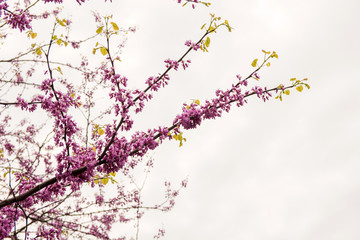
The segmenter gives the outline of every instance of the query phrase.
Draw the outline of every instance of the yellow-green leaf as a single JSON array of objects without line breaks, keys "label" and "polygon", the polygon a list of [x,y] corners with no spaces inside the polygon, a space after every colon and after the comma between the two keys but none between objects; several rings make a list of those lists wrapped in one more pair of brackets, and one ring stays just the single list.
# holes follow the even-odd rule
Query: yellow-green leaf
[{"label": "yellow-green leaf", "polygon": [[296,87],[296,90],[300,92],[303,90],[303,86],[301,85],[300,85]]},{"label": "yellow-green leaf", "polygon": [[120,29],[119,28],[117,24],[113,22],[111,22],[112,25],[114,30],[116,31]]},{"label": "yellow-green leaf", "polygon": [[37,55],[41,55],[42,53],[42,52],[40,48],[37,48],[35,51],[35,52]]},{"label": "yellow-green leaf", "polygon": [[251,62],[251,66],[256,67],[257,65],[257,63],[258,59],[254,59],[252,63]]},{"label": "yellow-green leaf", "polygon": [[274,50],[271,56],[272,57],[278,58],[278,55]]},{"label": "yellow-green leaf", "polygon": [[267,62],[266,66],[269,67],[270,67],[271,63],[270,65],[270,62]]},{"label": "yellow-green leaf", "polygon": [[[56,68],[57,72],[58,70],[60,74],[63,75],[61,68],[59,66]],[[74,92],[73,94],[75,95]]]},{"label": "yellow-green leaf", "polygon": [[225,20],[225,23],[228,27],[229,25],[229,24],[227,20]]},{"label": "yellow-green leaf", "polygon": [[100,34],[102,31],[104,26],[99,27],[96,31],[96,33]]},{"label": "yellow-green leaf", "polygon": [[205,46],[208,47],[209,47],[210,42],[210,38],[208,36],[205,42]]},{"label": "yellow-green leaf", "polygon": [[66,24],[66,20],[64,19],[62,20],[56,19],[59,24],[64,27],[66,26],[65,22]]},{"label": "yellow-green leaf", "polygon": [[288,89],[283,92],[287,95],[291,94],[290,93],[290,89],[289,91]]},{"label": "yellow-green leaf", "polygon": [[102,177],[101,182],[105,185],[108,183],[109,179],[110,178],[103,178]]},{"label": "yellow-green leaf", "polygon": [[96,185],[97,184],[99,183],[99,179],[95,179],[94,181]]},{"label": "yellow-green leaf", "polygon": [[194,102],[198,105],[200,105],[200,101],[198,99]]},{"label": "yellow-green leaf", "polygon": [[61,41],[63,40],[59,39],[55,42],[59,45],[63,42]]},{"label": "yellow-green leaf", "polygon": [[202,24],[204,25],[200,28],[203,29],[206,25],[207,24]]},{"label": "yellow-green leaf", "polygon": [[37,35],[37,33],[33,32],[31,32],[30,35],[33,40]]},{"label": "yellow-green leaf", "polygon": [[116,176],[116,172],[111,172],[110,175],[114,177]]},{"label": "yellow-green leaf", "polygon": [[310,89],[310,85],[306,83],[303,84],[308,88],[306,89]]},{"label": "yellow-green leaf", "polygon": [[297,79],[295,78],[291,78],[290,81],[295,81]]},{"label": "yellow-green leaf", "polygon": [[106,132],[101,128],[98,129],[98,134],[101,135],[102,135]]},{"label": "yellow-green leaf", "polygon": [[94,54],[95,54],[97,49],[95,47],[92,52]]},{"label": "yellow-green leaf", "polygon": [[108,52],[106,48],[105,47],[101,47],[100,50],[100,52],[103,54],[101,55],[106,55]]}]

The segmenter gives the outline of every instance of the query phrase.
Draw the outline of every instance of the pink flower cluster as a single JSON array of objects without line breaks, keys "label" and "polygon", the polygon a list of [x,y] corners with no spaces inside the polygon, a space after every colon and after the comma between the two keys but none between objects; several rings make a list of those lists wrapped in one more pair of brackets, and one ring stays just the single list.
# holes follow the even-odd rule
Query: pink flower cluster
[{"label": "pink flower cluster", "polygon": [[[97,239],[108,239],[111,225],[116,222],[127,222],[134,219],[126,215],[126,211],[120,212],[119,206],[129,209],[138,209],[135,219],[141,218],[144,212],[140,210],[142,192],[137,189],[126,192],[123,185],[118,185],[116,197],[108,198],[101,191],[105,184],[102,180],[114,180],[110,177],[120,171],[125,175],[141,161],[147,153],[157,148],[166,139],[170,140],[183,129],[187,130],[196,128],[202,124],[204,120],[220,117],[224,111],[228,112],[232,105],[243,106],[246,102],[247,97],[254,95],[265,101],[271,96],[267,89],[256,86],[247,88],[249,78],[261,78],[256,71],[244,80],[237,74],[238,82],[226,90],[217,90],[213,99],[206,100],[202,105],[197,101],[188,105],[184,103],[181,113],[176,116],[172,122],[172,126],[155,128],[133,133],[123,133],[133,128],[133,115],[142,111],[146,102],[152,99],[152,94],[169,83],[169,70],[187,69],[191,60],[184,60],[189,51],[199,49],[200,45],[189,40],[184,43],[188,47],[185,55],[178,60],[164,60],[166,70],[156,77],[148,77],[144,90],[128,88],[128,79],[123,75],[116,73],[114,68],[106,64],[114,63],[109,55],[107,62],[94,70],[89,70],[87,59],[83,60],[78,68],[84,78],[77,82],[53,77],[51,71],[53,63],[47,58],[49,78],[32,85],[37,92],[30,101],[25,101],[26,95],[19,95],[16,102],[10,104],[30,112],[44,110],[50,119],[51,140],[42,142],[36,142],[42,132],[36,126],[22,123],[19,131],[10,131],[10,117],[4,116],[0,125],[1,165],[7,164],[7,159],[15,159],[16,167],[21,170],[10,174],[16,184],[14,191],[17,196],[35,191],[24,199],[16,200],[13,204],[0,208],[0,239],[8,236],[20,216],[22,222],[26,216],[15,204],[21,204],[27,213],[32,213],[33,220],[39,218],[37,231],[32,229],[31,234],[37,234],[37,238],[52,239],[62,239],[66,229],[80,230]],[[0,0],[0,14],[4,13],[12,27],[22,31],[30,27],[29,15],[18,10],[15,15],[3,10],[8,7],[5,0]],[[100,96],[107,96],[110,103],[105,110],[101,110],[98,118],[91,119],[90,115],[98,104],[94,99],[95,91],[107,91]],[[174,205],[179,192],[170,188],[171,184],[166,182],[165,197],[168,205],[157,205],[153,208],[168,212]],[[93,201],[78,198],[81,194],[80,188],[85,182],[94,187],[99,188],[99,193],[95,195]],[[12,86],[16,87],[23,86],[34,73],[29,70],[27,76],[21,74],[16,72],[16,82]],[[72,193],[75,200],[71,206],[52,207],[66,200]],[[86,119],[78,120],[75,110],[79,110],[80,98],[83,103],[81,110]],[[100,213],[91,214],[86,211],[95,207],[106,210]],[[75,220],[83,217],[91,220],[84,225]],[[42,0],[46,3],[62,3],[64,0]],[[77,49],[80,42],[70,42]],[[188,181],[184,180],[180,187],[186,187]],[[157,236],[164,236],[164,231],[160,230]],[[186,0],[191,3],[200,3],[195,0]],[[43,19],[48,16],[46,12],[42,14]],[[151,167],[153,162],[149,161],[147,166]],[[76,0],[80,4],[86,0]],[[63,219],[76,219],[71,222]],[[42,109],[36,109],[37,103]],[[43,182],[53,182],[47,185]]]},{"label": "pink flower cluster", "polygon": [[187,40],[185,43],[186,46],[190,47],[196,51],[200,48],[200,44],[193,43],[191,40]]},{"label": "pink flower cluster", "polygon": [[201,110],[197,108],[197,104],[191,104],[189,109],[185,103],[182,109],[183,110],[182,114],[176,116],[176,117],[173,122],[174,125],[178,124],[182,126],[183,126],[184,129],[191,129],[195,128],[199,125],[201,124],[202,118],[202,112]]},{"label": "pink flower cluster", "polygon": [[[193,3],[192,8],[194,9],[195,8],[195,4],[194,3],[200,3],[199,2],[198,0],[185,0],[185,2]],[[183,0],[178,0],[178,3],[181,3],[182,1]]]},{"label": "pink flower cluster", "polygon": [[174,125],[182,126],[185,129],[190,129],[195,128],[201,124],[202,119],[214,119],[221,116],[223,111],[229,112],[231,107],[231,103],[236,103],[237,107],[243,106],[246,102],[245,98],[254,94],[265,101],[271,97],[271,93],[267,89],[266,87],[263,89],[257,86],[254,87],[249,91],[242,92],[241,86],[247,86],[247,79],[241,81],[241,76],[237,75],[239,82],[235,85],[233,84],[231,89],[225,91],[219,90],[216,91],[216,98],[214,98],[210,101],[206,100],[204,105],[200,106],[194,103],[188,106],[185,103],[182,109],[182,114],[177,115],[173,122]]},{"label": "pink flower cluster", "polygon": [[185,60],[187,61],[183,60],[182,59],[181,63],[183,67],[183,68],[185,71],[187,67],[188,69],[190,62],[191,64],[191,60]]},{"label": "pink flower cluster", "polygon": [[13,223],[18,220],[20,215],[22,214],[20,209],[12,206],[6,206],[0,210],[0,239],[4,239],[8,237],[13,227]]},{"label": "pink flower cluster", "polygon": [[57,3],[61,3],[64,1],[62,0],[42,0],[46,3],[50,2]]},{"label": "pink flower cluster", "polygon": [[173,69],[177,71],[178,70],[179,62],[175,60],[168,59],[164,61],[166,64],[166,68],[175,68]]},{"label": "pink flower cluster", "polygon": [[[46,3],[51,2],[57,3],[61,3],[64,1],[62,0],[42,0]],[[80,6],[82,2],[83,3],[86,1],[84,0],[76,0],[79,4]]]},{"label": "pink flower cluster", "polygon": [[[20,97],[17,97],[17,102],[16,106],[20,106],[22,110],[29,110],[27,111],[32,112],[36,110],[37,106],[33,101],[29,103],[29,102],[26,101]],[[28,106],[31,105],[30,107]]]},{"label": "pink flower cluster", "polygon": [[4,9],[7,9],[8,7],[8,3],[7,5],[6,0],[0,0],[0,18],[2,15],[2,11],[3,13]]},{"label": "pink flower cluster", "polygon": [[28,12],[23,12],[23,10],[19,9],[18,9],[13,13],[11,13],[5,12],[5,17],[6,23],[10,25],[13,29],[19,29],[21,32],[27,29],[30,29],[31,27],[30,22],[32,21],[30,20]]},{"label": "pink flower cluster", "polygon": [[168,80],[169,82],[170,78],[168,74],[164,74],[163,77],[159,78],[160,77],[150,77],[146,80],[146,84],[150,87],[151,90],[156,92],[160,89],[158,88],[165,87],[167,84],[168,86]]}]

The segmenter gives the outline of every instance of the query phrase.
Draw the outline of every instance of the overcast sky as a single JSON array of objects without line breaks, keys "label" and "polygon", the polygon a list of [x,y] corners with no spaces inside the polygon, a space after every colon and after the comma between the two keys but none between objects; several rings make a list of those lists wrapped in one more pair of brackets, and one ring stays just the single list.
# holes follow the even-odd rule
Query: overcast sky
[{"label": "overcast sky", "polygon": [[[172,72],[170,85],[161,91],[137,118],[134,128],[142,130],[163,125],[170,125],[184,102],[189,102],[193,99],[205,100],[213,97],[216,89],[227,89],[236,79],[236,73],[246,77],[253,69],[250,65],[253,59],[262,57],[261,49],[278,52],[279,60],[272,60],[272,66],[261,71],[259,85],[272,87],[288,83],[291,77],[308,78],[312,90],[305,90],[301,93],[294,91],[281,102],[275,100],[265,103],[253,97],[243,108],[234,108],[220,119],[204,122],[199,129],[183,132],[188,141],[180,149],[174,141],[165,143],[152,154],[155,160],[155,167],[149,178],[143,194],[151,201],[163,193],[163,180],[171,180],[173,184],[179,184],[183,178],[189,177],[188,188],[181,192],[174,209],[168,213],[147,213],[141,222],[140,239],[150,239],[162,225],[166,231],[166,239],[176,240],[221,239],[271,240],[304,239],[329,240],[337,239],[356,240],[360,238],[360,136],[359,60],[360,48],[360,2],[356,0],[335,1],[331,0],[304,1],[281,0],[254,0],[250,1],[228,0],[212,0],[209,8],[198,6],[194,11],[190,6],[182,8],[175,0],[138,0],[118,1],[114,0],[112,4],[101,1],[90,1],[81,8],[71,4],[74,24],[90,26],[90,32],[96,29],[88,9],[96,9],[103,14],[114,14],[114,21],[123,27],[136,25],[138,32],[130,35],[121,57],[122,61],[118,71],[127,76],[131,86],[141,86],[148,76],[156,75],[164,69],[163,60],[169,58],[178,59],[185,50],[184,41],[189,40],[197,41],[203,33],[199,28],[209,20],[209,13],[213,13],[229,21],[234,30],[230,33],[224,29],[211,36],[210,53],[193,52],[190,56],[192,63],[187,71]],[[83,36],[90,35],[84,30]]]}]

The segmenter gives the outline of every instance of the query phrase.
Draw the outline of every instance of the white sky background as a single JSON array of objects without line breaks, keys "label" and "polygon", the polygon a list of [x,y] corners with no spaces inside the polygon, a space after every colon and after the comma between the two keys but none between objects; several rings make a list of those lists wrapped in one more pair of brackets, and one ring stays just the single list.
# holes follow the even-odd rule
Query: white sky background
[{"label": "white sky background", "polygon": [[189,55],[192,63],[186,71],[172,72],[170,85],[156,94],[154,99],[137,118],[135,128],[141,130],[162,125],[170,125],[184,102],[197,98],[201,101],[213,97],[216,89],[227,89],[236,80],[235,75],[247,76],[253,69],[250,65],[253,58],[262,58],[261,50],[275,50],[279,55],[279,60],[273,59],[271,68],[265,68],[260,72],[261,80],[259,85],[273,87],[283,83],[288,84],[291,77],[308,78],[312,89],[299,93],[294,90],[280,102],[274,99],[264,104],[261,100],[253,98],[242,108],[234,108],[220,119],[204,122],[199,129],[184,132],[187,142],[180,149],[177,142],[167,142],[154,151],[155,167],[149,177],[144,194],[151,201],[162,196],[164,180],[171,180],[175,185],[189,175],[189,187],[182,191],[176,202],[175,208],[169,213],[147,213],[141,222],[140,239],[150,239],[162,225],[166,230],[166,239],[241,239],[254,240],[311,239],[324,240],[341,239],[354,240],[360,238],[360,165],[359,128],[360,113],[359,82],[360,2],[356,0],[335,1],[329,0],[310,1],[268,0],[241,1],[237,0],[213,0],[210,9],[200,5],[194,10],[189,6],[183,8],[173,0],[133,1],[115,1],[111,4],[92,0],[80,7],[68,0],[66,6],[71,6],[74,24],[80,26],[74,36],[87,36],[95,32],[96,28],[88,10],[96,8],[101,14],[114,14],[114,20],[121,28],[136,24],[138,31],[130,35],[117,71],[129,78],[130,85],[141,87],[148,76],[152,76],[164,70],[163,59],[178,59],[186,49],[184,42],[191,39],[196,42],[203,33],[199,28],[208,21],[210,12],[227,19],[234,30],[229,34],[225,28],[212,35],[209,53],[194,52]]}]

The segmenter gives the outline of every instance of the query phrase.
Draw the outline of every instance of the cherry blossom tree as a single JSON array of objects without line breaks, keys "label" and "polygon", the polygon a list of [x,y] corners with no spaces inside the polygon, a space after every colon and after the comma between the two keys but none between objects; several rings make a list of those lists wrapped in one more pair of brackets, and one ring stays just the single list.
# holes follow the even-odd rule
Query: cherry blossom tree
[{"label": "cherry blossom tree", "polygon": [[[251,98],[258,98],[265,102],[273,97],[280,100],[294,88],[300,92],[305,88],[310,88],[305,79],[291,78],[289,84],[270,87],[254,86],[260,79],[259,72],[278,57],[277,52],[262,50],[263,59],[254,59],[251,64],[253,70],[246,76],[235,75],[233,84],[224,90],[216,90],[213,98],[203,101],[195,99],[184,104],[178,115],[174,117],[172,122],[143,131],[133,130],[133,116],[140,113],[156,93],[170,83],[170,74],[175,71],[186,70],[191,63],[189,56],[194,52],[208,52],[213,34],[223,27],[231,33],[232,29],[228,21],[211,13],[209,22],[201,26],[199,39],[186,40],[184,53],[176,59],[165,59],[165,69],[159,75],[147,77],[143,88],[133,89],[129,87],[127,77],[120,72],[117,66],[120,61],[120,51],[124,46],[126,34],[136,32],[136,27],[122,28],[113,21],[111,16],[100,16],[94,12],[96,31],[86,39],[71,39],[71,19],[63,19],[60,7],[62,0],[11,1],[0,0],[0,40],[5,44],[10,34],[18,34],[27,39],[22,45],[27,47],[19,53],[16,45],[10,49],[12,56],[7,57],[1,56],[0,75],[0,175],[0,239],[112,239],[111,230],[116,224],[135,223],[138,238],[139,222],[146,209],[170,211],[180,190],[188,184],[186,179],[177,187],[166,181],[164,201],[154,205],[146,205],[142,200],[143,183],[137,184],[131,173],[135,167],[142,164],[146,176],[153,166],[153,159],[147,154],[166,141],[177,141],[180,147],[185,140],[183,132],[200,126],[205,120],[218,118],[235,106],[241,107]],[[56,49],[72,49],[74,55],[85,52],[79,63],[56,61]],[[37,41],[37,34],[34,22],[53,22],[51,33],[46,42]],[[194,0],[177,1],[177,3],[194,8],[198,6],[209,7],[210,3]],[[128,180],[119,184],[114,177],[120,174]],[[164,235],[164,230],[160,228],[154,239]],[[85,44],[94,44],[92,49],[82,49]],[[86,0],[76,0],[75,5],[82,4]],[[90,61],[92,56],[96,56],[97,61]],[[128,236],[117,237],[126,240]],[[113,42],[119,43],[115,48]]]}]

